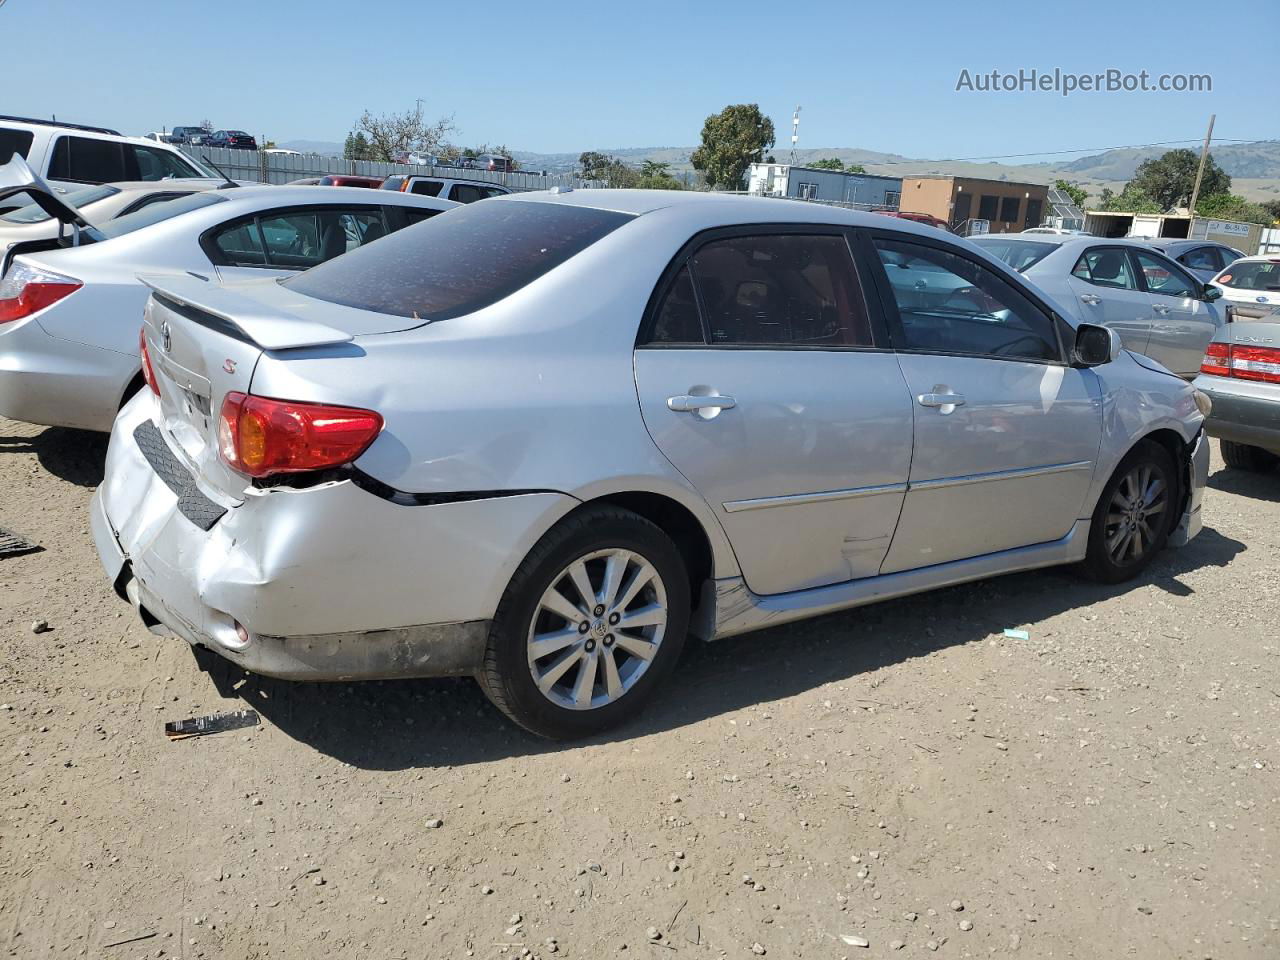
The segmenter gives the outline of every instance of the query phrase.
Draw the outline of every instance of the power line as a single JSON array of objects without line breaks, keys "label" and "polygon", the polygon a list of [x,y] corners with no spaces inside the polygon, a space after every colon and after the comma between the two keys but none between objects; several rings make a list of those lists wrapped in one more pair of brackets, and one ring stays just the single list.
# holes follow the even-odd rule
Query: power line
[{"label": "power line", "polygon": [[[865,162],[875,165],[897,165],[913,163],[936,163],[969,162],[983,160],[1013,159],[1038,156],[1050,156],[1072,154],[1102,153],[1117,150],[1195,143],[1199,143],[1199,137],[1180,140],[1064,150],[1052,150],[979,156],[927,159],[914,159],[875,161],[869,160]],[[1275,142],[1260,139],[1234,138],[1212,138],[1213,142],[1229,143]]]}]

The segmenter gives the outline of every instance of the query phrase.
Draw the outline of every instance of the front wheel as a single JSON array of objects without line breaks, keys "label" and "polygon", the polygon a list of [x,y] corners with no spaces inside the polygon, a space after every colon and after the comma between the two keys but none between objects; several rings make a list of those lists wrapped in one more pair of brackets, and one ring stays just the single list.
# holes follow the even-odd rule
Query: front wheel
[{"label": "front wheel", "polygon": [[1093,514],[1086,557],[1082,565],[1085,572],[1094,579],[1106,583],[1117,583],[1136,577],[1165,545],[1174,522],[1179,498],[1179,487],[1173,459],[1165,448],[1154,441],[1147,440],[1141,442],[1125,456],[1104,489]]},{"label": "front wheel", "polygon": [[477,679],[492,702],[519,725],[539,735],[559,739],[587,736],[628,720],[641,710],[678,659],[686,634],[690,609],[690,589],[685,564],[676,546],[662,530],[637,514],[614,507],[593,507],[572,515],[545,534],[518,568],[501,601],[489,635],[484,665]]}]

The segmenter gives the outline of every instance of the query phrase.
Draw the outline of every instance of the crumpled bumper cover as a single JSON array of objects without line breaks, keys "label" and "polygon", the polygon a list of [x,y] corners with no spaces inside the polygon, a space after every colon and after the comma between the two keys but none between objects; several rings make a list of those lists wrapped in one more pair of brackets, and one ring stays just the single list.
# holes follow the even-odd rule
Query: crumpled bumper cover
[{"label": "crumpled bumper cover", "polygon": [[1200,532],[1203,527],[1201,509],[1209,472],[1210,460],[1209,439],[1207,434],[1202,430],[1194,440],[1186,466],[1187,472],[1188,495],[1183,515],[1169,537],[1169,544],[1176,547],[1184,546]]}]

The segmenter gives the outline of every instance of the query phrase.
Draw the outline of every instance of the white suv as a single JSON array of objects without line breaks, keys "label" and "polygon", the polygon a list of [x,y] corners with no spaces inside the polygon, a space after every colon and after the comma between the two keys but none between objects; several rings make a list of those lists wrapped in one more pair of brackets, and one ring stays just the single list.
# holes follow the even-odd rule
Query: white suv
[{"label": "white suv", "polygon": [[[34,171],[57,188],[114,182],[217,177],[215,172],[204,169],[172,146],[141,138],[126,137],[111,129],[50,121],[0,116],[0,164],[6,163],[15,155],[22,156]],[[12,197],[5,203],[4,210],[23,203],[22,198]]]},{"label": "white suv", "polygon": [[445,177],[410,175],[395,175],[385,178],[380,189],[405,192],[451,200],[462,203],[470,203],[480,200],[513,192],[509,187],[485,181],[449,178]]}]

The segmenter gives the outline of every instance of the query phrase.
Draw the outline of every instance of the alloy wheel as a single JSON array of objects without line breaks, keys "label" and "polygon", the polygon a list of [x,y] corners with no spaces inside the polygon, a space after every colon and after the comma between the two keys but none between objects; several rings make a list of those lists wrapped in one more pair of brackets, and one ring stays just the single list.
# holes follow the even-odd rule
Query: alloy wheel
[{"label": "alloy wheel", "polygon": [[1156,542],[1168,503],[1168,488],[1163,473],[1149,463],[1141,463],[1126,473],[1114,491],[1108,509],[1105,528],[1106,548],[1114,564],[1127,566],[1141,560]]},{"label": "alloy wheel", "polygon": [[622,698],[649,668],[665,636],[668,620],[667,590],[655,567],[640,554],[623,548],[594,551],[571,562],[553,579],[538,601],[527,637],[528,664],[535,684],[544,696],[560,707],[577,710],[601,708]]}]

